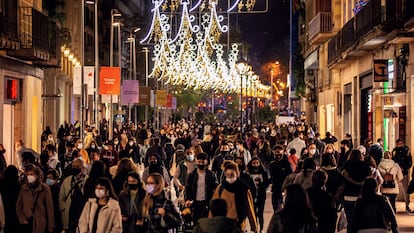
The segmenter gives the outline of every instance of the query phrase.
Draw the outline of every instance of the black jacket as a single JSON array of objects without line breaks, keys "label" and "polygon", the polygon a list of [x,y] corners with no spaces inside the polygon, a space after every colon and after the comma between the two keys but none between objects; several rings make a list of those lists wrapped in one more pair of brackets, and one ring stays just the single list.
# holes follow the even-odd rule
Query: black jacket
[{"label": "black jacket", "polygon": [[290,164],[286,157],[284,157],[281,161],[275,160],[271,163],[271,167],[270,171],[272,183],[272,191],[277,191],[281,192],[282,186],[285,179],[288,175],[292,173],[292,169]]},{"label": "black jacket", "polygon": [[307,191],[312,209],[318,220],[318,228],[319,232],[324,233],[334,233],[335,231],[336,222],[337,218],[337,214],[336,207],[334,199],[330,193],[320,188],[312,187],[306,190]]},{"label": "black jacket", "polygon": [[412,159],[411,155],[407,146],[403,147],[398,147],[394,148],[392,153],[393,157],[392,159],[401,167],[403,174],[404,175],[408,175],[408,170],[411,168],[412,164]]},{"label": "black jacket", "polygon": [[[195,201],[196,199],[198,184],[197,186],[198,178],[198,173],[196,168],[188,177],[187,182],[188,180],[188,185],[185,194],[185,199],[187,200],[191,200]],[[216,188],[218,184],[217,178],[216,177],[214,173],[209,170],[206,170],[205,190],[206,194],[206,200],[208,203],[211,199]]]},{"label": "black jacket", "polygon": [[121,214],[126,217],[127,217],[127,220],[122,222],[123,224],[123,232],[128,233],[138,232],[135,224],[136,220],[141,219],[141,214],[139,210],[141,203],[144,198],[146,194],[145,190],[143,189],[138,189],[138,191],[135,197],[134,202],[133,204],[131,201],[131,197],[130,192],[122,192],[119,196],[119,203],[121,211]]},{"label": "black jacket", "polygon": [[383,229],[388,229],[391,224],[391,232],[397,232],[397,224],[395,215],[393,210],[387,198],[379,195],[375,195],[377,196],[366,198],[362,197],[358,198],[357,202],[356,202],[351,222],[350,223],[348,231],[350,233],[355,233],[359,230],[364,229],[378,228]]}]

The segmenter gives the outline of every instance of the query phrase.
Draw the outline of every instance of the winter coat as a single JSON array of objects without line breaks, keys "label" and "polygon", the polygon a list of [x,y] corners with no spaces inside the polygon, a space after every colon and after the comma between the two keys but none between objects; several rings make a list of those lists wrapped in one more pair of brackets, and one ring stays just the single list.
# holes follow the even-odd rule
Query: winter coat
[{"label": "winter coat", "polygon": [[85,205],[79,220],[79,233],[92,233],[94,222],[95,215],[99,214],[97,221],[97,226],[96,233],[122,233],[122,220],[120,207],[117,201],[109,197],[107,204],[100,209],[99,213],[96,213],[98,207],[97,198],[90,198]]},{"label": "winter coat", "polygon": [[309,198],[310,203],[314,212],[314,213],[318,220],[318,226],[319,232],[324,233],[334,233],[335,231],[336,222],[337,218],[337,214],[336,205],[333,196],[329,192],[317,187],[310,187],[307,191]]},{"label": "winter coat", "polygon": [[345,201],[356,201],[357,197],[359,196],[362,185],[365,179],[366,178],[371,175],[371,169],[368,164],[363,161],[355,161],[349,160],[344,164],[344,168],[341,173],[343,185],[344,185],[343,190],[339,198],[342,202],[343,197]]},{"label": "winter coat", "polygon": [[376,195],[372,197],[361,197],[357,200],[355,205],[354,210],[351,221],[349,222],[348,229],[348,233],[356,233],[360,230],[365,229],[389,229],[391,226],[392,232],[397,232],[397,223],[395,214],[387,198],[379,195]]},{"label": "winter coat", "polygon": [[401,182],[403,178],[403,174],[401,169],[400,166],[391,159],[382,159],[378,166],[378,170],[379,170],[382,176],[384,176],[387,172],[393,175],[395,184],[395,188],[382,188],[382,193],[387,194],[398,194],[399,192],[398,182]]},{"label": "winter coat", "polygon": [[[73,176],[71,175],[64,180],[61,186],[61,189],[59,195],[59,207],[61,212],[62,218],[63,229],[68,229],[69,219],[69,214],[71,203],[72,202],[70,193],[72,184],[72,178]],[[83,176],[82,181],[79,185],[81,188],[82,193],[84,193],[84,189],[85,183],[88,178],[88,176]]]},{"label": "winter coat", "polygon": [[21,189],[16,205],[16,210],[19,221],[21,224],[26,221],[31,222],[29,221],[33,216],[33,233],[43,233],[47,231],[52,231],[54,227],[54,216],[53,201],[50,189],[46,184],[39,183],[32,191],[27,184],[24,184]]},{"label": "winter coat", "polygon": [[198,220],[197,224],[193,229],[192,233],[241,233],[241,231],[239,225],[235,220],[222,216],[215,216],[217,217],[207,218],[203,218]]},{"label": "winter coat", "polygon": [[279,160],[274,160],[271,164],[270,172],[271,176],[272,184],[272,191],[275,192],[280,192],[281,194],[283,184],[285,179],[288,175],[292,173],[292,169],[290,164],[288,160],[287,160],[285,156],[282,160],[278,161]]},{"label": "winter coat", "polygon": [[248,217],[252,232],[257,230],[257,222],[255,214],[253,199],[248,186],[244,182],[237,178],[237,181],[231,184],[224,180],[221,185],[217,187],[213,195],[212,200],[216,199],[221,198],[225,200],[228,207],[227,217],[236,220],[241,225],[247,217]]},{"label": "winter coat", "polygon": [[[185,195],[185,199],[188,200],[195,201],[197,196],[198,182],[198,178],[199,176],[196,168],[189,176],[188,179],[188,185],[186,189]],[[205,181],[205,187],[206,201],[208,202],[211,198],[213,195],[214,191],[218,184],[217,178],[216,178],[214,173],[210,170],[206,170]]]},{"label": "winter coat", "polygon": [[[182,220],[178,211],[175,205],[163,195],[157,196],[150,196],[153,200],[153,206],[149,210],[149,216],[143,216],[144,224],[140,232],[145,233],[155,233],[153,232],[161,233],[165,233],[169,232],[169,229],[174,229],[181,225]],[[165,209],[165,213],[164,218],[160,216],[157,211],[160,207]],[[162,220],[164,221],[165,225],[162,224]],[[142,208],[141,211],[142,213]]]},{"label": "winter coat", "polygon": [[392,152],[393,157],[391,158],[397,163],[398,163],[402,170],[403,174],[404,175],[408,175],[408,170],[413,166],[412,157],[408,147],[406,146],[403,147],[396,147]]},{"label": "winter coat", "polygon": [[307,169],[303,171],[302,171],[296,175],[295,179],[293,182],[294,184],[298,184],[302,185],[302,186],[305,190],[311,187],[312,185],[312,178],[313,170],[311,169]]},{"label": "winter coat", "polygon": [[127,221],[123,221],[123,232],[126,233],[131,233],[136,232],[136,228],[135,226],[136,220],[141,219],[141,214],[139,209],[142,201],[145,196],[145,192],[146,191],[141,188],[139,188],[134,200],[133,201],[134,203],[131,202],[131,194],[128,190],[128,192],[121,192],[120,196],[119,197],[119,203],[121,210],[121,215],[127,217]]},{"label": "winter coat", "polygon": [[287,146],[286,151],[290,151],[290,149],[294,148],[296,150],[297,154],[301,153],[302,149],[305,148],[306,148],[306,144],[305,141],[304,141],[298,137],[296,138],[295,138],[290,142],[289,142]]}]

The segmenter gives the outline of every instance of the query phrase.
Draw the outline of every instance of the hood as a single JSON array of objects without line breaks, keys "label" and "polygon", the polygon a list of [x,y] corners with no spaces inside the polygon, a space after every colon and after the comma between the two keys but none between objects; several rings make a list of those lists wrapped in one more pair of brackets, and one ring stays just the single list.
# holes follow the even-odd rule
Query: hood
[{"label": "hood", "polygon": [[394,166],[395,162],[391,159],[382,159],[378,167],[381,168],[388,170],[392,168]]}]

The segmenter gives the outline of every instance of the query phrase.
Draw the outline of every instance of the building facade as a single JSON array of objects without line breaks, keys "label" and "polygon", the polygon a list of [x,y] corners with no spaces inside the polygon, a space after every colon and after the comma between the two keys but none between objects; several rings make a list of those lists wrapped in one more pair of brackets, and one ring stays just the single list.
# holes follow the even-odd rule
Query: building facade
[{"label": "building facade", "polygon": [[338,0],[308,0],[306,4],[306,21],[304,25],[306,33],[304,42],[305,72],[305,80],[313,80],[316,86],[312,91],[316,96],[316,101],[309,101],[313,106],[317,116],[315,120],[322,134],[327,131],[331,132],[339,138],[343,138],[347,132],[353,136],[355,146],[362,144],[367,137],[375,141],[383,137],[385,150],[392,150],[398,138],[404,139],[410,147],[414,147],[414,132],[412,118],[414,111],[413,100],[414,88],[414,2],[407,0],[372,0],[360,1]]}]

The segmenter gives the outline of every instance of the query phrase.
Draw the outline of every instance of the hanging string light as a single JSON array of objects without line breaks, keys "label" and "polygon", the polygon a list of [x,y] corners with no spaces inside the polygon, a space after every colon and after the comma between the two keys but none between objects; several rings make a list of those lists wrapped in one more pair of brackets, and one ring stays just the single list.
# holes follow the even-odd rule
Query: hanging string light
[{"label": "hanging string light", "polygon": [[[154,3],[152,22],[148,33],[141,42],[147,44],[154,44],[153,55],[154,53],[154,66],[150,76],[169,85],[180,86],[185,89],[204,90],[212,90],[216,92],[227,93],[240,93],[240,78],[235,68],[237,59],[240,51],[237,44],[232,44],[225,55],[224,47],[219,41],[222,34],[228,32],[228,26],[223,24],[224,17],[217,14],[216,8],[219,0],[209,0],[206,8],[207,0],[200,0],[190,9],[190,0],[155,0]],[[170,12],[176,12],[181,9],[180,23],[176,33],[172,33],[169,17],[164,13],[167,9]],[[197,8],[199,7],[201,17],[197,20],[195,16],[189,13]],[[245,77],[247,83],[253,83],[252,74]],[[253,87],[262,88],[263,92],[266,92],[267,87],[263,85],[256,85]],[[245,3],[254,4],[255,1],[250,0]],[[237,1],[238,4],[243,1]],[[249,88],[253,88],[252,84]]]}]

